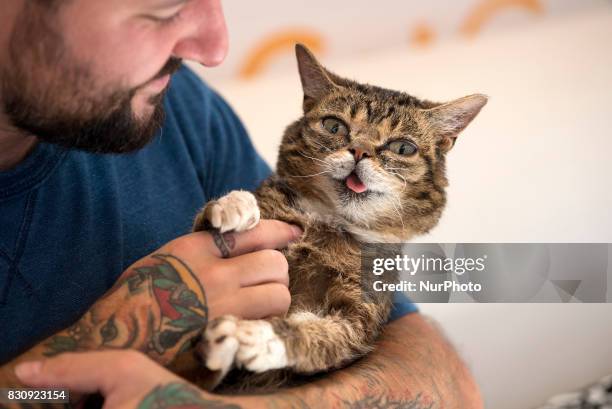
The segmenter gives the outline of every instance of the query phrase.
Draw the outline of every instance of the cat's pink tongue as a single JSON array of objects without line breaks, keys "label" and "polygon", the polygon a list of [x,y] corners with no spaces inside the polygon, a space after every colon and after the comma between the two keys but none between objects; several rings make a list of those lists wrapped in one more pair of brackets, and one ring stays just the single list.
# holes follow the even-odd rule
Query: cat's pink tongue
[{"label": "cat's pink tongue", "polygon": [[346,180],[346,186],[353,191],[357,193],[361,193],[367,190],[366,186],[359,178],[355,173],[351,173]]}]

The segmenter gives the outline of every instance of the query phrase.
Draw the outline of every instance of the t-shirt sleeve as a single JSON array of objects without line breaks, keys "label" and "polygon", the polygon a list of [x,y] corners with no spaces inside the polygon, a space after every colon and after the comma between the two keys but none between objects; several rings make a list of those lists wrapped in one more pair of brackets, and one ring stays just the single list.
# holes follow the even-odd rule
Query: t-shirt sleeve
[{"label": "t-shirt sleeve", "polygon": [[208,200],[220,197],[233,190],[255,190],[263,180],[271,174],[271,169],[256,151],[240,119],[225,100],[190,69],[184,67],[175,75],[168,97],[169,116],[183,138],[186,145],[185,154],[179,157],[188,157],[192,161],[201,185]]},{"label": "t-shirt sleeve", "polygon": [[401,292],[394,292],[393,307],[390,316],[388,320],[389,322],[400,318],[405,315],[412,313],[418,312],[417,306],[406,296]]},{"label": "t-shirt sleeve", "polygon": [[209,198],[218,198],[233,190],[240,189],[252,191],[256,189],[262,181],[270,175],[271,169],[256,151],[243,124],[236,114],[222,97],[213,91],[211,99],[211,124],[210,133],[211,137],[208,141],[209,158],[205,180],[206,193]]}]

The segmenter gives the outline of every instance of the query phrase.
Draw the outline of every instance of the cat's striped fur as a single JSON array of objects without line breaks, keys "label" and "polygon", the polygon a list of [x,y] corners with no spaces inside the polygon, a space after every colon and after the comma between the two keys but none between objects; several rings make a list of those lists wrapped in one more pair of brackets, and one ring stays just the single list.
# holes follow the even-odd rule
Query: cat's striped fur
[{"label": "cat's striped fur", "polygon": [[[284,250],[289,266],[292,305],[287,316],[267,320],[286,348],[286,367],[259,374],[241,375],[240,384],[245,390],[258,385],[277,386],[286,382],[296,374],[312,374],[343,366],[372,350],[374,343],[389,315],[392,300],[389,293],[378,293],[375,299],[365,303],[361,285],[360,246],[362,242],[401,242],[428,231],[438,223],[446,202],[445,154],[452,148],[458,135],[488,101],[483,95],[474,95],[443,104],[421,100],[404,93],[362,84],[339,77],[323,68],[306,48],[297,45],[296,51],[304,93],[304,116],[288,127],[282,141],[275,175],[261,185],[255,195],[263,218],[281,220],[302,226],[304,237]],[[356,184],[363,183],[368,189],[360,194],[349,188],[350,173],[357,175]],[[411,154],[404,153],[412,147],[400,141],[409,141],[417,150]],[[395,145],[404,155],[390,149],[390,144],[399,141]]]}]

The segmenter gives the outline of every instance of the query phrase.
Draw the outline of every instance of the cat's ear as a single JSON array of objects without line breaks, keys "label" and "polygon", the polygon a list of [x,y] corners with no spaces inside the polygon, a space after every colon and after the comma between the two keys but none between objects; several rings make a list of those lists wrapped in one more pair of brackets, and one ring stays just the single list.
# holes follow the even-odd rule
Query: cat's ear
[{"label": "cat's ear", "polygon": [[458,135],[476,116],[488,101],[487,96],[480,94],[474,94],[446,103],[437,106],[423,111],[426,115],[430,126],[439,137],[439,145],[444,152],[448,151],[453,147]]},{"label": "cat's ear", "polygon": [[299,72],[304,94],[304,111],[308,111],[317,100],[328,94],[338,87],[332,80],[326,69],[319,63],[311,52],[303,44],[296,44],[295,48]]}]

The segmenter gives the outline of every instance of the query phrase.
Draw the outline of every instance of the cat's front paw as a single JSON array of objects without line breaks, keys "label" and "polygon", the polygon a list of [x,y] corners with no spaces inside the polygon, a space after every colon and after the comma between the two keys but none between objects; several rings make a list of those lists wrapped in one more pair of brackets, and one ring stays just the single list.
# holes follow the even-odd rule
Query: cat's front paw
[{"label": "cat's front paw", "polygon": [[278,336],[269,322],[262,320],[246,321],[240,321],[237,327],[236,334],[239,344],[238,350],[236,354],[236,363],[240,366],[254,372],[262,372],[273,369],[285,368],[288,364],[286,349],[284,341]]},{"label": "cat's front paw", "polygon": [[260,217],[260,211],[255,197],[252,193],[245,191],[233,191],[228,194],[215,201],[209,202],[197,216],[192,230],[197,231],[203,230],[209,226],[217,229],[222,233],[230,231],[239,232],[248,230],[254,227],[258,224]]},{"label": "cat's front paw", "polygon": [[238,341],[235,336],[238,320],[235,316],[226,315],[226,316],[219,317],[209,323],[204,335],[204,352],[206,365],[211,371],[221,371],[221,379],[230,370],[234,362],[239,345]]},{"label": "cat's front paw", "polygon": [[276,334],[271,324],[264,320],[240,320],[232,316],[222,316],[211,322],[205,333],[205,342],[206,366],[211,370],[220,371],[224,376],[231,368],[234,363],[238,366],[254,372],[259,372],[286,367],[288,362],[284,341]]}]

